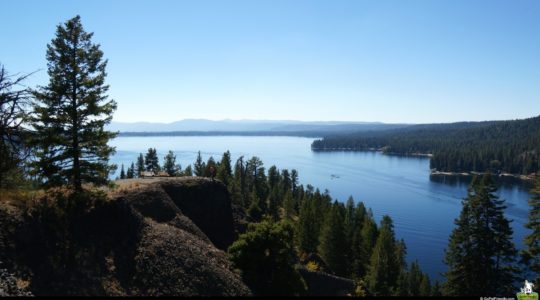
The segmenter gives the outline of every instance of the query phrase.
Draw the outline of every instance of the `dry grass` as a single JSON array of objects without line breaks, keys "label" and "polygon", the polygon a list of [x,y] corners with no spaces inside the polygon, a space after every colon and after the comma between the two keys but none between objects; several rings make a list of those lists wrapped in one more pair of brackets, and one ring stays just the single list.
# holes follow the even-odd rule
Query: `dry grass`
[{"label": "dry grass", "polygon": [[30,281],[29,280],[25,280],[18,278],[16,280],[16,284],[19,289],[27,289],[29,287],[30,283]]},{"label": "dry grass", "polygon": [[39,197],[45,194],[43,191],[37,191],[19,190],[11,189],[13,190],[0,189],[0,205],[7,209],[12,208],[17,208],[22,209],[27,208],[32,206]]}]

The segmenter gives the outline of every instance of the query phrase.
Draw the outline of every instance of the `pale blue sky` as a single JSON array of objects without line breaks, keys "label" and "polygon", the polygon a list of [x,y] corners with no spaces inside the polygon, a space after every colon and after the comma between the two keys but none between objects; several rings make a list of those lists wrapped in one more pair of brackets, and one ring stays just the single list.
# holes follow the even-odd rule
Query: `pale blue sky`
[{"label": "pale blue sky", "polygon": [[47,83],[45,46],[54,36],[57,25],[80,13],[85,30],[95,33],[93,40],[101,45],[105,55],[109,60],[107,81],[111,86],[109,95],[119,103],[114,121],[140,121],[169,122],[186,118],[229,119],[275,119],[371,121],[418,123],[520,118],[540,115],[540,1],[469,1],[400,1],[313,1],[288,0],[216,1],[124,1],[116,0],[56,1],[0,0],[0,60],[11,73],[41,70],[27,82],[31,85]]}]

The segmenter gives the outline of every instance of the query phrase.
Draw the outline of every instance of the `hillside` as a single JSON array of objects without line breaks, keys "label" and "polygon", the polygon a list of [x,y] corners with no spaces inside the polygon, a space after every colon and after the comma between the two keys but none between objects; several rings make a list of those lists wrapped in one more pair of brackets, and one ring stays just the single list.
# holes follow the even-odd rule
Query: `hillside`
[{"label": "hillside", "polygon": [[204,179],[188,178],[141,182],[125,180],[111,196],[109,200],[81,213],[66,207],[51,206],[31,209],[28,214],[4,204],[0,210],[0,259],[6,268],[28,283],[28,290],[37,295],[165,296],[244,296],[252,294],[238,274],[231,270],[229,262],[224,251],[236,237],[229,197],[224,185]]},{"label": "hillside", "polygon": [[329,135],[322,139],[313,142],[312,149],[316,151],[349,150],[381,150],[386,153],[403,154],[428,153],[433,154],[431,161],[431,167],[440,171],[452,172],[487,171],[517,174],[527,174],[539,171],[540,151],[540,117],[505,121],[464,122],[445,124],[428,124],[416,125],[404,128],[374,132],[374,131],[340,135]]},{"label": "hillside", "polygon": [[223,120],[217,121],[201,119],[188,119],[169,123],[133,122],[134,123],[120,122],[113,122],[108,126],[107,130],[119,131],[121,135],[130,136],[171,135],[242,135],[298,135],[319,136],[330,133],[348,133],[360,131],[381,130],[399,128],[409,126],[406,124],[388,124],[377,122],[353,122],[331,121],[319,121],[315,122],[270,120]]},{"label": "hillside", "polygon": [[[199,177],[179,177],[173,178],[129,179],[116,181],[117,187],[109,191],[105,201],[96,200],[89,207],[84,198],[72,204],[53,190],[39,196],[30,203],[23,204],[3,199],[0,203],[0,290],[0,295],[9,296],[25,295],[50,296],[248,296],[253,294],[243,281],[238,271],[233,269],[225,251],[237,238],[240,231],[245,231],[244,218],[240,209],[231,204],[230,196],[225,186],[221,182]],[[355,284],[352,280],[317,271],[308,270],[297,263],[308,288],[307,295],[344,295],[352,293]]]}]

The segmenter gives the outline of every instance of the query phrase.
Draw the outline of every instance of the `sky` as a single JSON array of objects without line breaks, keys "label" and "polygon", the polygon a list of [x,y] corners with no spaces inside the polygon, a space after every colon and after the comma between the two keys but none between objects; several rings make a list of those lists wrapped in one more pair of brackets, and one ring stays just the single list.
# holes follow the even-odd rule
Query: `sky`
[{"label": "sky", "polygon": [[30,87],[48,84],[46,46],[55,36],[56,26],[79,14],[85,31],[94,32],[93,41],[100,44],[108,63],[106,82],[110,85],[109,96],[119,104],[113,120],[121,122],[171,122],[183,119],[201,118],[214,120],[239,119],[324,121],[358,121],[396,123],[419,123],[516,119],[540,115],[540,1],[457,0],[417,1],[353,0],[349,1],[255,0],[250,1],[222,0],[172,1],[74,0],[0,0],[0,61],[11,74],[37,72],[26,81]]}]

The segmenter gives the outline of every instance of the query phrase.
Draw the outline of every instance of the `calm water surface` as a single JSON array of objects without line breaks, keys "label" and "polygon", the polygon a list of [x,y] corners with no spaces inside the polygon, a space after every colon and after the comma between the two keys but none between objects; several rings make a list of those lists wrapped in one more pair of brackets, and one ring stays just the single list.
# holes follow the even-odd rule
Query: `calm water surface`
[{"label": "calm water surface", "polygon": [[[441,278],[439,274],[447,270],[442,260],[449,235],[454,226],[453,221],[458,217],[461,207],[461,200],[466,194],[468,180],[429,178],[429,159],[421,157],[388,156],[375,152],[312,152],[310,148],[313,138],[287,137],[275,137],[207,136],[205,137],[118,137],[110,143],[118,150],[111,162],[127,167],[136,160],[139,153],[145,153],[149,147],[156,147],[161,164],[168,150],[172,150],[183,169],[194,162],[199,149],[205,161],[212,155],[218,161],[227,149],[231,152],[233,163],[242,155],[248,158],[258,156],[265,164],[266,169],[274,164],[280,169],[298,169],[300,183],[312,185],[322,191],[328,189],[333,197],[344,202],[351,195],[358,201],[362,201],[372,209],[378,222],[384,214],[390,215],[394,221],[396,236],[404,239],[407,245],[407,261],[418,260],[422,268],[433,278]],[[514,238],[516,245],[521,249],[523,237],[528,233],[522,225],[526,222],[528,207],[528,187],[520,183],[500,183],[499,196],[505,199],[507,207],[506,216],[513,220]]]}]

